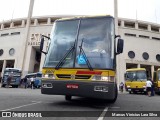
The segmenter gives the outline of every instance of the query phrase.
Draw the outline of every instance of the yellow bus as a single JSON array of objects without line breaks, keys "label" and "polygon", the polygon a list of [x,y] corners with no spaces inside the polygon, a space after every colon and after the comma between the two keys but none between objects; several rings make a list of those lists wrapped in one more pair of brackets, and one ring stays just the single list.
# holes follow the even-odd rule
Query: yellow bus
[{"label": "yellow bus", "polygon": [[[55,21],[53,27],[50,37],[42,36],[41,40],[40,51],[46,54],[46,56],[42,72],[43,74],[42,81],[41,94],[60,95],[64,95],[66,100],[71,100],[71,96],[77,96],[102,99],[108,100],[114,102],[117,98],[117,93],[116,72],[115,74],[116,68],[116,55],[117,55],[123,52],[123,40],[119,38],[120,39],[115,40],[115,38],[120,37],[115,35],[114,18],[110,16],[94,16],[92,17],[79,17],[64,19],[60,19]],[[48,52],[43,50],[44,38],[50,39]]]},{"label": "yellow bus", "polygon": [[132,69],[127,69],[125,75],[125,85],[126,91],[129,91],[130,95],[133,91],[133,93],[140,92],[144,92],[145,94],[146,90],[146,86],[147,76],[146,69],[144,68],[134,68]]},{"label": "yellow bus", "polygon": [[154,85],[154,89],[156,93],[160,93],[160,67],[158,70],[154,72],[154,78],[153,76]]}]

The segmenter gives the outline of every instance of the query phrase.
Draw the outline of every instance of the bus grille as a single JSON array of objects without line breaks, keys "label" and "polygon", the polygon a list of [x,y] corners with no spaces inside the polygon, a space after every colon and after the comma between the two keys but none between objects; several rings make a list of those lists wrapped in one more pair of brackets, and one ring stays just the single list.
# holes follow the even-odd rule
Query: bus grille
[{"label": "bus grille", "polygon": [[63,74],[57,74],[57,77],[60,78],[69,78],[67,79],[71,78],[71,75]]},{"label": "bus grille", "polygon": [[74,79],[90,79],[91,77],[91,75],[76,75],[62,74],[57,74],[57,77],[60,78],[73,79],[73,75],[74,77]]},{"label": "bus grille", "polygon": [[75,75],[75,79],[90,79],[91,75]]}]

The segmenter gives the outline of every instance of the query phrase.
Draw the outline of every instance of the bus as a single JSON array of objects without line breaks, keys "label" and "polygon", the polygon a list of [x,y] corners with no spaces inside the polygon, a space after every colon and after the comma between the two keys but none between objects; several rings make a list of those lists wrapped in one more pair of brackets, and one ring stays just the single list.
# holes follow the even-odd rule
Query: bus
[{"label": "bus", "polygon": [[38,72],[34,73],[30,73],[25,76],[27,79],[27,87],[31,87],[30,84],[31,80],[30,82],[30,78],[34,77],[35,81],[34,82],[34,87],[36,88],[40,88],[41,87],[41,83],[42,73],[41,72]]},{"label": "bus", "polygon": [[[88,17],[83,17],[65,18],[59,19],[54,22],[52,31],[50,37],[46,36],[42,36],[40,46],[40,50],[46,55],[42,71],[43,76],[42,81],[41,94],[58,95],[64,95],[66,100],[71,100],[72,96],[76,96],[92,98],[102,99],[110,101],[115,102],[117,98],[117,94],[116,69],[116,55],[117,55],[123,52],[123,40],[117,35],[115,35],[114,18],[111,16],[92,16]],[[49,38],[48,50],[43,49],[44,43]]]},{"label": "bus", "polygon": [[146,69],[144,68],[134,68],[130,69],[127,69],[125,75],[125,84],[126,92],[127,90],[130,94],[133,93],[141,92],[146,93],[146,86],[147,76]]},{"label": "bus", "polygon": [[154,85],[154,89],[156,93],[160,94],[160,68],[158,68],[156,72],[155,70],[154,72],[153,76],[154,74],[153,79]]},{"label": "bus", "polygon": [[12,78],[10,84],[12,87],[18,88],[18,87],[20,84],[21,79],[21,75],[22,71],[20,69],[16,68],[5,68],[4,73],[2,78],[2,82],[1,86],[4,87],[7,85],[7,79],[9,75],[12,75]]}]

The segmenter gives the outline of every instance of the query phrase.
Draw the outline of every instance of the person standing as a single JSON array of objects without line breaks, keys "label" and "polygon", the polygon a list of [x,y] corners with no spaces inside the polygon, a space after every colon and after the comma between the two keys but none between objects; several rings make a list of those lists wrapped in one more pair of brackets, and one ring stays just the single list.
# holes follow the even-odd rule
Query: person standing
[{"label": "person standing", "polygon": [[148,96],[151,97],[151,93],[152,83],[150,79],[149,78],[146,82],[146,87]]},{"label": "person standing", "polygon": [[120,91],[123,92],[124,85],[122,81],[119,86]]},{"label": "person standing", "polygon": [[152,81],[151,92],[151,96],[154,96],[154,83],[152,79],[151,83]]},{"label": "person standing", "polygon": [[7,79],[7,87],[9,88],[12,78],[12,75],[10,73]]},{"label": "person standing", "polygon": [[23,81],[24,79],[24,84],[26,90],[27,87],[27,77],[24,77]]},{"label": "person standing", "polygon": [[34,77],[32,77],[30,78],[31,82],[31,89],[33,89],[35,87],[34,82]]}]

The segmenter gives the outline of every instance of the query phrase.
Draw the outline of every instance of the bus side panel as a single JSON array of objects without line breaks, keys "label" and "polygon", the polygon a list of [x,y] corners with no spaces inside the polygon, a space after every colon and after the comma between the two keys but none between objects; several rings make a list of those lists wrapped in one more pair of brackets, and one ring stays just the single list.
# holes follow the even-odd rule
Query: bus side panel
[{"label": "bus side panel", "polygon": [[160,81],[158,81],[154,83],[155,87],[154,85],[155,89],[155,92],[160,93]]}]

